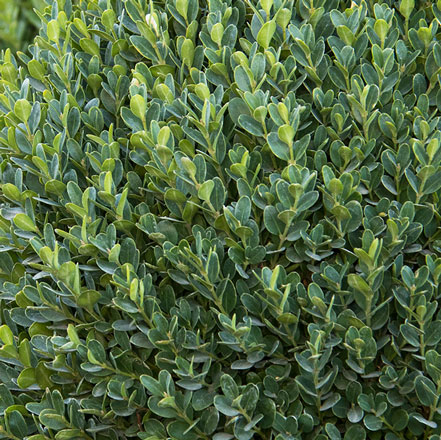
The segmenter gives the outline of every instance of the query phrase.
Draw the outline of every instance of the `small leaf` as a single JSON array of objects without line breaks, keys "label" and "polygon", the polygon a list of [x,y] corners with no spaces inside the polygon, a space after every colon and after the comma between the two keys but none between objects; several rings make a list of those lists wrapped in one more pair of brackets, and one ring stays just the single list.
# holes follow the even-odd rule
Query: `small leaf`
[{"label": "small leaf", "polygon": [[415,390],[418,397],[421,403],[425,406],[429,407],[437,403],[438,398],[435,385],[433,383],[430,379],[422,375],[418,375],[415,380]]},{"label": "small leaf", "polygon": [[130,109],[136,117],[137,117],[142,120],[145,120],[147,108],[146,100],[145,102],[144,98],[140,95],[134,95],[130,100]]},{"label": "small leaf", "polygon": [[39,229],[37,227],[29,216],[25,214],[21,213],[18,213],[14,218],[14,222],[16,226],[25,231],[34,232],[35,232]]},{"label": "small leaf", "polygon": [[163,396],[163,390],[158,381],[151,377],[147,375],[142,375],[140,378],[142,384],[152,395],[160,397]]},{"label": "small leaf", "polygon": [[32,107],[30,103],[25,99],[20,99],[15,103],[14,108],[14,112],[19,119],[23,122],[27,122],[30,116],[32,109]]},{"label": "small leaf", "polygon": [[275,21],[271,19],[271,21],[265,23],[259,31],[257,37],[257,41],[259,45],[266,49],[269,47],[277,26]]}]

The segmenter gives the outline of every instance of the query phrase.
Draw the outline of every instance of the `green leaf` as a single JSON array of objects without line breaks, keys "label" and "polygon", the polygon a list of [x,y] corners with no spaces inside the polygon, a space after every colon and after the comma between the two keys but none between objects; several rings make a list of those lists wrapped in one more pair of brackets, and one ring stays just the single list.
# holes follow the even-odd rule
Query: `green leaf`
[{"label": "green leaf", "polygon": [[7,418],[9,427],[12,434],[17,438],[24,439],[28,432],[27,425],[24,418],[20,412],[14,410],[8,414]]},{"label": "green leaf", "polygon": [[379,418],[372,414],[369,414],[364,417],[364,423],[367,428],[371,431],[377,431],[381,429],[383,424],[383,423],[380,418]]},{"label": "green leaf", "polygon": [[188,7],[188,0],[176,0],[176,8],[180,15],[185,19],[187,19]]},{"label": "green leaf", "polygon": [[441,171],[438,171],[427,179],[423,187],[423,190],[424,194],[431,194],[437,191],[441,188]]},{"label": "green leaf", "polygon": [[183,62],[190,68],[192,65],[194,60],[195,50],[193,42],[189,39],[185,39],[181,47],[181,57]]},{"label": "green leaf", "polygon": [[21,99],[17,100],[14,106],[14,112],[19,119],[23,122],[27,122],[30,116],[32,109],[32,107],[30,103],[25,99]]},{"label": "green leaf", "polygon": [[195,435],[191,430],[189,431],[190,426],[187,423],[178,421],[173,421],[175,422],[170,423],[167,427],[168,432],[172,437],[173,438],[181,440],[190,440],[194,439],[194,435]]},{"label": "green leaf", "polygon": [[242,66],[238,66],[234,71],[234,79],[238,86],[242,91],[246,91],[251,92],[252,90],[252,85],[251,87],[252,80],[246,69]]},{"label": "green leaf", "polygon": [[58,42],[58,41],[60,37],[60,29],[59,24],[57,20],[50,20],[47,24],[47,33],[49,40],[53,41],[54,42]]},{"label": "green leaf", "polygon": [[27,388],[36,383],[37,383],[37,381],[36,372],[34,368],[25,368],[20,374],[17,379],[17,384],[18,384],[20,388]]},{"label": "green leaf", "polygon": [[6,324],[0,326],[0,339],[3,343],[5,345],[12,345],[14,342],[13,332],[10,329]]},{"label": "green leaf", "polygon": [[88,350],[87,354],[90,362],[94,363],[95,364],[105,364],[106,362],[106,354],[104,348],[100,342],[93,339],[89,341],[88,346]]},{"label": "green leaf", "polygon": [[72,324],[68,324],[67,331],[67,333],[71,341],[77,346],[81,344],[78,334],[75,328]]},{"label": "green leaf", "polygon": [[60,430],[69,426],[66,420],[63,416],[58,414],[52,409],[43,409],[39,415],[39,419],[43,426],[52,429],[56,430]]},{"label": "green leaf", "polygon": [[31,349],[30,344],[28,339],[24,339],[20,344],[18,349],[19,355],[19,359],[24,366],[26,367],[30,367],[31,365]]},{"label": "green leaf", "polygon": [[99,292],[92,290],[86,290],[80,294],[76,302],[79,306],[87,308],[92,307],[94,306],[96,302],[100,299],[101,295]]},{"label": "green leaf", "polygon": [[348,277],[348,284],[353,288],[357,290],[363,294],[366,298],[370,298],[374,295],[373,294],[372,290],[366,282],[362,277],[356,274],[349,274]]},{"label": "green leaf", "polygon": [[193,392],[192,405],[195,411],[201,411],[207,408],[213,404],[214,397],[214,393],[211,393],[204,389]]},{"label": "green leaf", "polygon": [[206,270],[209,281],[213,283],[216,281],[219,275],[220,268],[219,259],[217,253],[213,251],[214,252],[210,252],[207,262]]},{"label": "green leaf", "polygon": [[87,38],[84,38],[80,40],[80,45],[83,50],[90,55],[99,57],[100,55],[100,49],[98,45],[95,41],[92,40]]},{"label": "green leaf", "polygon": [[130,100],[130,109],[136,117],[137,117],[142,120],[145,120],[147,108],[147,104],[144,98],[140,95],[134,95]]},{"label": "green leaf", "polygon": [[409,416],[406,410],[402,409],[398,409],[393,412],[391,419],[391,423],[395,430],[399,431],[403,431],[407,426],[409,420]]},{"label": "green leaf", "polygon": [[41,81],[43,80],[46,73],[46,71],[43,66],[38,60],[34,59],[30,60],[27,66],[30,74],[31,74],[31,76]]},{"label": "green leaf", "polygon": [[422,375],[418,375],[415,380],[415,390],[419,400],[425,406],[429,407],[436,404],[438,400],[438,396],[436,390],[435,384],[428,378]]},{"label": "green leaf", "polygon": [[338,429],[333,424],[329,423],[328,422],[325,426],[325,428],[326,432],[331,440],[339,440],[341,439],[341,435]]},{"label": "green leaf", "polygon": [[278,212],[274,206],[266,206],[264,212],[264,221],[266,229],[272,234],[280,236],[283,232],[285,227],[283,223],[278,218]]},{"label": "green leaf", "polygon": [[415,347],[419,347],[420,346],[419,333],[418,329],[410,324],[409,323],[405,323],[400,326],[400,331],[403,336],[408,343]]},{"label": "green leaf", "polygon": [[257,39],[256,39],[259,45],[266,49],[268,48],[270,44],[277,27],[276,23],[274,20],[270,20],[272,21],[267,22],[262,26],[257,35]]},{"label": "green leaf", "polygon": [[408,20],[414,8],[415,4],[415,0],[401,0],[401,2],[399,8],[401,14]]},{"label": "green leaf", "polygon": [[134,35],[134,36],[129,37],[131,42],[135,48],[140,54],[146,58],[151,60],[156,61],[157,59],[155,52],[152,46],[149,41],[145,38],[141,36]]},{"label": "green leaf", "polygon": [[374,29],[381,41],[385,41],[388,32],[389,26],[387,22],[385,20],[381,19],[377,19],[374,25]]},{"label": "green leaf", "polygon": [[222,396],[217,395],[214,399],[214,404],[217,410],[223,414],[229,417],[233,417],[241,413],[237,410],[231,406],[230,400],[223,396]]},{"label": "green leaf", "polygon": [[277,134],[273,132],[269,134],[268,139],[268,143],[271,150],[274,155],[279,158],[283,160],[288,161],[290,158],[290,151],[288,145],[281,141]]},{"label": "green leaf", "polygon": [[422,424],[434,429],[438,427],[437,423],[428,420],[422,416],[418,414],[412,414],[413,418],[415,419]]},{"label": "green leaf", "polygon": [[239,389],[236,383],[232,377],[227,374],[224,374],[221,378],[220,382],[221,384],[222,391],[227,398],[231,400],[232,400],[236,399],[239,395]]},{"label": "green leaf", "polygon": [[238,119],[239,125],[251,134],[257,136],[264,136],[264,132],[262,128],[262,125],[253,118],[251,116],[245,115],[240,115]]},{"label": "green leaf", "polygon": [[216,408],[212,407],[202,413],[200,424],[204,433],[208,435],[212,435],[215,431],[218,425],[219,419],[219,413]]},{"label": "green leaf", "polygon": [[211,195],[215,186],[213,181],[211,180],[207,180],[209,181],[203,182],[198,191],[198,197],[203,200],[206,201],[210,200]]},{"label": "green leaf", "polygon": [[360,425],[352,425],[346,432],[345,437],[344,435],[344,440],[365,440],[366,438],[366,432],[364,428]]},{"label": "green leaf", "polygon": [[297,212],[302,212],[310,208],[315,204],[319,197],[319,193],[316,191],[311,191],[309,192],[304,194],[300,197],[296,207]]},{"label": "green leaf", "polygon": [[55,439],[58,440],[70,440],[74,438],[79,438],[83,437],[83,432],[79,429],[64,429],[61,431],[57,432],[56,436],[55,434]]},{"label": "green leaf", "polygon": [[38,229],[36,225],[35,225],[33,221],[27,214],[19,213],[14,218],[14,222],[16,226],[25,231],[36,232]]},{"label": "green leaf", "polygon": [[162,397],[164,392],[162,388],[157,380],[147,375],[143,375],[139,378],[142,384],[151,394],[155,396]]}]

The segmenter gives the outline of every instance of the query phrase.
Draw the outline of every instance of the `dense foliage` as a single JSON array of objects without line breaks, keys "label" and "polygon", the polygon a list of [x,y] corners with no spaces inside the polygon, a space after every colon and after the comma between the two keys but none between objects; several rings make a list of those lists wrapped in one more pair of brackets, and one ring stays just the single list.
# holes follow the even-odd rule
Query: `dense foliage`
[{"label": "dense foliage", "polygon": [[136,438],[155,440],[438,439],[441,432],[441,289],[441,140],[440,43],[441,1],[245,0],[81,0],[46,1],[40,34],[26,52],[5,52],[0,61],[0,345],[0,438],[18,440],[80,439],[109,440]]},{"label": "dense foliage", "polygon": [[45,0],[0,0],[0,48],[3,49],[9,48],[14,50],[26,48],[37,32],[40,21],[33,9],[41,10],[45,4]]}]

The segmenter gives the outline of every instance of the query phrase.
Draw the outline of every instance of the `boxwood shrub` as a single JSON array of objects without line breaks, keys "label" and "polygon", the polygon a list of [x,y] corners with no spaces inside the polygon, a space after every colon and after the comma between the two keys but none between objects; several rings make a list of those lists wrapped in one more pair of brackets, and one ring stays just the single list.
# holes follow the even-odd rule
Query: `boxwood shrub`
[{"label": "boxwood shrub", "polygon": [[46,0],[39,34],[25,52],[5,51],[0,58],[0,438],[16,440],[110,440],[127,439],[158,440],[441,439],[441,311],[439,307],[441,267],[441,91],[440,1],[373,0]]}]

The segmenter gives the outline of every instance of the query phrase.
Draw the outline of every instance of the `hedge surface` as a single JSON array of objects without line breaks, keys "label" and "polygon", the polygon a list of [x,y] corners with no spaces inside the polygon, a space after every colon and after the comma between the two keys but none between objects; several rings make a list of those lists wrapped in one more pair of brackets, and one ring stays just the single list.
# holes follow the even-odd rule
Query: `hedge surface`
[{"label": "hedge surface", "polygon": [[34,9],[42,10],[46,4],[46,0],[0,0],[0,49],[5,49],[9,48],[14,51],[27,49],[27,47],[36,34],[40,24],[40,21]]},{"label": "hedge surface", "polygon": [[441,439],[441,312],[439,307],[441,266],[441,140],[440,43],[441,1],[243,0],[80,0],[47,0],[40,32],[26,52],[4,52],[0,60],[0,438],[18,440],[112,440],[137,438],[148,440]]}]

